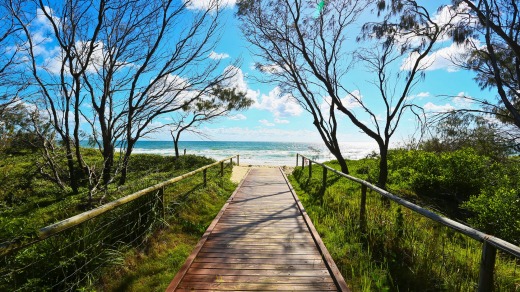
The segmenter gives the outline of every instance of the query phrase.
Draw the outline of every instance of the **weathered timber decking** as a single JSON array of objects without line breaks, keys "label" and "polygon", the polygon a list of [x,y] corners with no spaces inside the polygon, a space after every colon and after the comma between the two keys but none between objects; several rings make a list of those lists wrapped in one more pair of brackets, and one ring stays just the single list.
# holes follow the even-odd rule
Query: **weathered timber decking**
[{"label": "weathered timber decking", "polygon": [[214,220],[184,265],[172,281],[167,291],[188,291],[203,290],[220,291],[224,290],[243,291],[279,291],[283,290],[296,291],[349,291],[345,283],[282,171],[277,168],[253,168],[248,174]]}]

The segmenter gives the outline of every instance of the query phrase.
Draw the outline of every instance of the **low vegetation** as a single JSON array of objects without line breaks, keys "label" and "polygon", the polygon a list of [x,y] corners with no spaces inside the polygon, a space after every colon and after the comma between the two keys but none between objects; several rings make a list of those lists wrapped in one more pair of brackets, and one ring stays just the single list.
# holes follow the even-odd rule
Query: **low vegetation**
[{"label": "low vegetation", "polygon": [[[395,204],[382,200],[379,194],[369,192],[367,198],[367,225],[365,233],[360,227],[359,214],[361,186],[356,183],[329,173],[326,190],[322,185],[322,168],[314,165],[310,179],[308,169],[297,168],[290,179],[309,215],[347,281],[354,291],[472,291],[476,289],[482,244]],[[435,153],[419,150],[407,151],[403,150],[391,151],[389,158],[389,166],[391,170],[388,183],[388,190],[433,210],[470,223],[485,232],[496,235],[517,244],[520,237],[518,225],[518,194],[520,190],[515,179],[506,179],[519,171],[520,161],[513,157],[499,163],[468,148],[449,152]],[[496,266],[495,287],[498,291],[517,291],[519,275],[515,260],[505,254],[499,253]],[[348,162],[354,176],[375,182],[377,178],[377,157]],[[340,165],[333,161],[326,164],[340,170]],[[500,224],[501,228],[496,228],[494,224]]]},{"label": "low vegetation", "polygon": [[[0,270],[0,290],[15,288],[26,290],[42,289],[57,290],[70,289],[139,291],[153,289],[164,290],[184,261],[202,234],[236,186],[229,180],[231,169],[228,164],[222,178],[220,174],[220,167],[214,167],[208,170],[208,184],[203,186],[202,173],[164,188],[164,202],[158,193],[154,192],[48,239],[1,256],[2,266]],[[0,169],[1,177],[6,183],[4,188],[0,191],[2,207],[1,220],[1,242],[6,243],[14,238],[31,237],[35,230],[98,205],[214,162],[204,157],[188,156],[176,158],[153,155],[133,155],[130,176],[131,180],[124,186],[115,186],[98,196],[92,206],[81,192],[78,196],[63,190],[39,175],[35,170],[36,154],[27,152],[15,154],[2,154]],[[93,151],[90,159],[99,159]]]}]

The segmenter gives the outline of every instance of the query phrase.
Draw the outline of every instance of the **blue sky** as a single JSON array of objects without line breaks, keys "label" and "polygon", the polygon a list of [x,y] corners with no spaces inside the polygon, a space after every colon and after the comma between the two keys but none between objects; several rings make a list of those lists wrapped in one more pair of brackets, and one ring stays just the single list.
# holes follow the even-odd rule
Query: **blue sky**
[{"label": "blue sky", "polygon": [[[254,48],[245,40],[240,30],[240,23],[235,16],[236,11],[235,0],[224,0],[227,9],[223,10],[221,39],[212,52],[208,54],[206,62],[214,62],[220,58],[222,71],[237,59],[241,60],[239,71],[232,83],[255,101],[254,105],[246,111],[233,113],[229,116],[204,125],[200,128],[211,140],[226,141],[276,141],[299,142],[319,142],[320,138],[312,123],[312,118],[292,97],[281,93],[274,83],[258,83],[253,77],[270,77],[255,69],[254,63],[261,61],[253,57]],[[439,43],[429,58],[429,66],[425,78],[414,89],[410,96],[416,104],[431,112],[443,111],[455,108],[473,106],[460,96],[494,99],[495,92],[481,91],[473,80],[473,73],[456,69],[446,57],[450,55],[465,50],[452,44],[448,39]],[[362,100],[371,106],[378,114],[378,107],[383,108],[377,101],[377,89],[368,82],[375,76],[362,66],[357,66],[349,72],[348,83],[344,86],[360,95]],[[362,133],[343,116],[338,139],[342,142],[364,142],[372,140]],[[403,119],[393,139],[397,143],[408,140],[415,133],[418,123],[410,114]],[[166,127],[144,138],[148,140],[171,140],[170,131]],[[442,13],[437,15],[437,5],[450,3],[447,1],[425,1],[420,2],[430,6],[431,14],[442,20]],[[46,40],[42,34],[41,44],[46,47],[46,55],[53,55],[53,42]],[[192,0],[191,11],[201,8],[211,0]],[[358,32],[354,31],[351,37],[350,49],[355,50],[367,45],[354,42]],[[180,139],[185,141],[202,140],[199,136],[186,132]],[[367,20],[373,20],[375,16],[366,13],[359,22],[358,28]],[[404,58],[392,71],[396,72],[403,71]],[[157,124],[167,124],[169,116],[156,119]],[[38,17],[36,24],[45,27],[45,22]],[[359,115],[363,115],[361,108],[355,108]]]},{"label": "blue sky", "polygon": [[[240,88],[247,90],[249,96],[257,102],[249,109],[224,118],[201,127],[213,140],[230,141],[296,141],[300,142],[314,141],[321,141],[313,125],[310,115],[288,96],[281,95],[275,84],[265,84],[256,82],[249,77],[262,74],[253,68],[257,60],[251,54],[252,47],[246,42],[239,29],[240,23],[234,16],[236,8],[231,0],[225,13],[222,38],[212,54],[212,58],[218,57],[223,58],[224,63],[238,58],[242,59],[239,77],[236,81]],[[445,57],[448,53],[458,50],[451,42],[447,41],[439,44],[431,58],[432,63],[426,74],[426,78],[416,86],[413,92],[414,102],[429,111],[435,112],[464,106],[468,106],[468,102],[459,96],[468,96],[480,98],[494,95],[493,92],[481,91],[473,80],[473,73],[455,69]],[[362,68],[356,68],[353,74],[351,89],[358,90],[366,101],[374,92],[375,88],[366,82],[371,79],[371,74]],[[344,119],[342,129],[338,139],[343,142],[363,142],[372,140]],[[410,115],[403,120],[393,140],[397,142],[405,141],[414,135],[417,123]],[[169,132],[155,134],[154,139],[169,140]],[[200,138],[191,134],[186,134],[180,139],[185,140],[199,140]],[[432,13],[436,14],[436,7],[432,7]],[[204,1],[198,1],[201,6]]]}]

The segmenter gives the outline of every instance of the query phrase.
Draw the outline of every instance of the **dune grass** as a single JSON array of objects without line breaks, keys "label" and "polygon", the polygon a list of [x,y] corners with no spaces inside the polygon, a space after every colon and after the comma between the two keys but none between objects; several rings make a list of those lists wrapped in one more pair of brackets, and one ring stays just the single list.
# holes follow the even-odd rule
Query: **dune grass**
[{"label": "dune grass", "polygon": [[[207,170],[208,183],[204,187],[201,173],[164,188],[164,205],[156,193],[151,193],[55,236],[0,258],[3,263],[0,269],[0,289],[44,290],[127,291],[145,291],[164,290],[195,245],[202,234],[236,186],[230,180],[232,166],[226,165],[224,176],[220,176],[220,166],[215,166]],[[27,234],[52,222],[83,211],[84,197],[56,192],[54,188],[41,188],[43,179],[34,174],[30,154],[12,157],[0,165],[0,173],[12,183],[2,190],[4,195],[2,202],[7,208],[2,208],[1,227],[7,227],[0,233],[6,240],[11,235]],[[215,161],[204,157],[186,156],[176,160],[171,157],[163,157],[155,155],[136,155],[133,159],[129,182],[125,186],[113,189],[106,195],[106,200],[112,200],[211,163]],[[25,173],[32,174],[24,180],[21,175]],[[14,162],[27,160],[27,163],[14,164]],[[32,193],[39,186],[39,190]]]},{"label": "dune grass", "polygon": [[[322,168],[315,164],[312,169],[312,179],[307,168],[297,168],[290,179],[297,193],[328,249],[349,285],[353,291],[475,291],[478,280],[478,275],[482,244],[395,204],[381,200],[380,195],[369,191],[367,195],[367,225],[365,233],[360,227],[359,214],[361,188],[358,184],[330,173],[327,178],[327,189],[322,188]],[[514,259],[499,252],[496,265],[495,286],[496,291],[520,291],[520,269]],[[369,174],[366,170],[374,165],[374,158],[357,161],[350,161],[351,174],[364,179],[370,179]],[[330,161],[329,166],[339,169],[339,165]]]}]

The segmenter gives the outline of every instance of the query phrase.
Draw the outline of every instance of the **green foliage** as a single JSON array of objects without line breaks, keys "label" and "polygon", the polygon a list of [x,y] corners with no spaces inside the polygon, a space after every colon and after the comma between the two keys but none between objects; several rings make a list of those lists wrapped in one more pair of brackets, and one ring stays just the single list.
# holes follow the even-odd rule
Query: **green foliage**
[{"label": "green foliage", "polygon": [[38,112],[32,112],[22,103],[16,103],[3,107],[0,104],[0,152],[5,152],[13,154],[17,153],[21,153],[28,150],[34,152],[38,150],[42,146],[41,137],[37,134],[36,128],[44,137],[51,137],[52,131],[50,128],[50,124],[42,119],[38,114]]},{"label": "green foliage", "polygon": [[[366,210],[366,230],[360,228],[359,210],[360,202],[360,185],[329,173],[325,190],[321,187],[322,175],[322,168],[314,164],[311,179],[307,169],[296,168],[290,179],[298,195],[324,242],[350,287],[354,291],[474,291],[478,280],[478,273],[481,250],[481,243],[438,224],[394,203],[389,205],[382,200],[379,194],[369,191],[367,195]],[[515,261],[499,253],[496,264],[495,287],[496,291],[516,291],[518,278],[515,271]],[[361,173],[363,177],[374,161],[370,159],[355,161],[348,161],[353,173]],[[399,178],[394,176],[391,188],[397,188]],[[473,156],[470,151],[458,153],[459,156]],[[405,156],[407,152],[402,151],[396,154]],[[331,161],[330,166],[337,168],[337,164]],[[415,157],[415,151],[408,159]]]},{"label": "green foliage", "polygon": [[520,164],[518,159],[512,159],[508,164],[493,167],[489,172],[490,182],[485,185],[480,194],[471,197],[463,206],[475,214],[468,220],[471,224],[487,233],[492,234],[520,246],[520,183],[518,180],[518,173],[520,173]]},{"label": "green foliage", "polygon": [[420,196],[443,199],[458,202],[466,201],[470,196],[478,194],[487,181],[481,177],[488,171],[491,164],[490,158],[484,156],[478,155],[475,150],[468,148],[457,150],[458,151],[437,153],[415,150],[408,151],[400,150],[392,151],[390,155],[390,181],[398,185],[397,188],[406,188],[414,192]]},{"label": "green foliage", "polygon": [[514,145],[504,137],[499,125],[490,122],[483,117],[466,113],[451,113],[438,123],[435,129],[435,132],[432,138],[419,144],[420,149],[431,152],[448,152],[458,150],[465,148],[472,148],[480,155],[486,156],[498,161],[507,158],[513,151]]}]

